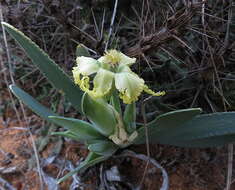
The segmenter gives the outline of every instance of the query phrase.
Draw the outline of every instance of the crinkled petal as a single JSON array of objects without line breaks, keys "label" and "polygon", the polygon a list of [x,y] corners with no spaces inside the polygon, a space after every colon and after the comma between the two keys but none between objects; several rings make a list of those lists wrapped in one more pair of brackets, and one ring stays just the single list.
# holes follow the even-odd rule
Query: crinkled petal
[{"label": "crinkled petal", "polygon": [[118,90],[120,93],[120,97],[123,101],[125,104],[129,104],[133,102],[137,101],[139,96],[143,90],[144,86],[144,80],[137,76],[136,74],[127,72],[122,72],[120,73],[116,73],[115,76],[115,85]]},{"label": "crinkled petal", "polygon": [[120,64],[125,64],[129,66],[130,66],[136,62],[136,58],[131,58],[120,52],[120,56],[121,60],[120,58]]},{"label": "crinkled petal", "polygon": [[114,77],[114,73],[111,72],[103,69],[101,69],[103,68],[99,69],[93,81],[94,86],[93,89],[90,89],[90,83],[89,85],[90,79],[88,76],[82,76],[82,79],[80,74],[76,74],[76,77],[74,77],[76,85],[77,83],[81,89],[86,92],[91,96],[95,98],[99,98],[104,96],[109,93],[110,89],[111,90]]},{"label": "crinkled petal", "polygon": [[80,73],[77,67],[73,67],[73,70],[72,71],[75,84],[80,84]]},{"label": "crinkled petal", "polygon": [[116,50],[115,50],[111,49],[113,50],[108,50],[105,55],[99,58],[98,61],[101,63],[109,64],[113,65],[118,64],[124,64],[129,66],[135,63],[136,62],[136,58],[131,58],[120,52]]},{"label": "crinkled petal", "polygon": [[147,93],[154,96],[162,96],[166,94],[165,91],[163,91],[155,92],[150,89],[149,89],[147,85],[144,85],[144,89],[143,90]]},{"label": "crinkled petal", "polygon": [[90,83],[89,85],[90,78],[87,76],[83,76],[83,78],[81,80],[80,87],[83,91],[87,92],[91,91],[89,90],[90,88]]},{"label": "crinkled petal", "polygon": [[93,82],[94,84],[94,88],[92,94],[93,96],[97,97],[101,97],[107,94],[111,90],[114,77],[114,73],[111,72],[107,70],[100,68],[97,73],[95,77]]},{"label": "crinkled petal", "polygon": [[89,81],[89,77],[87,76],[83,76],[81,79],[81,75],[78,69],[77,68],[73,68],[73,75],[75,84],[79,85],[79,86],[83,91],[87,91],[85,90],[90,88]]},{"label": "crinkled petal", "polygon": [[93,89],[90,89],[90,80],[89,76],[85,75],[83,77],[78,68],[79,67],[74,67],[72,73],[73,71],[73,75],[75,83],[78,84],[81,89],[82,90],[86,92],[91,96],[95,98],[99,98],[105,96],[111,90],[113,81],[114,79],[114,73],[111,72],[107,70],[100,68],[94,78],[93,82],[94,86]]},{"label": "crinkled petal", "polygon": [[72,69],[79,71],[82,75],[86,75],[87,76],[92,74],[98,71],[98,70],[100,66],[99,67],[99,62],[96,60],[92,58],[88,57],[80,56],[82,57],[77,57],[76,62],[77,62],[77,66]]}]

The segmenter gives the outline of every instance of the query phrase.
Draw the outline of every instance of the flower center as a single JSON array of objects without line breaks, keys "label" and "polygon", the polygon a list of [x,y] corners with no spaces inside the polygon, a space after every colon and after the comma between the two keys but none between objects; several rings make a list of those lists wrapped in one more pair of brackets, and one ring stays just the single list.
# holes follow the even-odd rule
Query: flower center
[{"label": "flower center", "polygon": [[121,59],[120,53],[118,51],[114,50],[110,50],[106,52],[105,55],[107,63],[112,64],[110,65],[115,66],[120,63]]}]

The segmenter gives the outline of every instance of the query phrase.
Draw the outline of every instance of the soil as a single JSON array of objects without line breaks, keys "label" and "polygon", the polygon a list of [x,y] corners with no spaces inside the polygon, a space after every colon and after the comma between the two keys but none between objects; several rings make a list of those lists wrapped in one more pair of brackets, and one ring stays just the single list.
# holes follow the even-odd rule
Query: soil
[{"label": "soil", "polygon": [[[151,145],[151,156],[160,162],[163,167],[167,170],[170,181],[170,190],[216,190],[223,189],[225,185],[226,173],[226,161],[227,157],[226,148],[208,149],[184,149],[159,145]],[[40,190],[40,183],[38,174],[36,170],[31,168],[29,162],[33,155],[32,141],[26,130],[16,129],[19,123],[15,122],[9,123],[8,127],[4,126],[3,119],[0,117],[0,138],[1,136],[0,147],[1,151],[0,158],[0,167],[1,177],[7,181],[18,190],[22,190],[26,189],[33,190]],[[106,169],[116,166],[125,182],[137,185],[140,183],[146,163],[134,158],[112,158],[101,165]],[[81,158],[86,156],[87,152],[83,145],[75,142],[65,142],[59,158],[72,161],[73,165]],[[155,190],[160,189],[162,181],[161,173],[150,165],[150,166],[141,189]],[[87,184],[85,190],[96,189],[100,182],[99,173],[100,169],[99,165],[90,169],[85,175],[83,183]],[[56,178],[60,171],[52,164],[43,168],[43,171],[47,173],[48,175]],[[54,146],[50,143],[45,150],[40,155],[41,158],[47,158]],[[138,153],[145,153],[145,145],[131,147],[131,149]],[[69,189],[71,182],[71,178],[60,185],[61,190]],[[118,189],[128,189],[121,185]]]},{"label": "soil", "polygon": [[29,170],[27,162],[30,158],[32,153],[32,148],[31,148],[29,135],[26,134],[24,130],[20,130],[14,129],[17,125],[17,123],[10,123],[7,128],[3,126],[3,122],[0,118],[0,134],[1,138],[0,145],[1,152],[0,159],[1,174],[4,179],[14,186],[17,190],[26,189],[30,189],[35,190],[39,189],[39,179],[36,173],[30,169]]}]

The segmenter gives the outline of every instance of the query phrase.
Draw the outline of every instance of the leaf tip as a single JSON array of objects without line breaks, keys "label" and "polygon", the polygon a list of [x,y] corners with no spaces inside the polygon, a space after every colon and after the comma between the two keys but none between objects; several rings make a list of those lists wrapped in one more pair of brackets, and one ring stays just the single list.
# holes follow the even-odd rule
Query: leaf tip
[{"label": "leaf tip", "polygon": [[198,110],[201,114],[203,110],[202,109],[202,108],[196,108],[194,109]]},{"label": "leaf tip", "polygon": [[17,87],[13,84],[11,84],[10,83],[9,88],[11,91],[12,92],[14,93],[14,88]]},{"label": "leaf tip", "polygon": [[3,26],[7,28],[15,28],[13,26],[6,22],[3,21],[1,22],[2,26]]},{"label": "leaf tip", "polygon": [[1,21],[1,24],[3,25],[7,25],[9,24],[3,21]]},{"label": "leaf tip", "polygon": [[57,180],[56,183],[58,186],[62,181],[61,180]]}]

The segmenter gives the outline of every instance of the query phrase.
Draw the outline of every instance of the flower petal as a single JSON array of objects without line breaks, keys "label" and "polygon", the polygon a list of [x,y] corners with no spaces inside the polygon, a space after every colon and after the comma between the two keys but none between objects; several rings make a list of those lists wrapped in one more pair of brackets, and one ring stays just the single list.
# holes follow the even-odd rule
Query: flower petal
[{"label": "flower petal", "polygon": [[73,67],[73,70],[72,71],[75,84],[78,84],[79,85],[81,81],[80,77],[80,73],[78,67]]},{"label": "flower petal", "polygon": [[73,68],[73,75],[75,84],[79,85],[79,86],[82,90],[86,92],[88,88],[88,91],[90,87],[89,83],[89,79],[90,80],[88,76],[83,76],[81,79],[81,75],[78,69],[77,68]]},{"label": "flower petal", "polygon": [[95,98],[99,98],[105,96],[111,90],[114,77],[114,73],[111,72],[101,68],[98,71],[93,81],[94,87],[91,91],[90,86],[90,78],[87,76],[86,75],[81,78],[81,74],[77,68],[74,68],[73,71],[73,75],[75,83],[79,85],[79,86],[83,91],[88,93],[91,96]]},{"label": "flower petal", "polygon": [[98,70],[100,66],[99,67],[99,62],[96,60],[92,58],[88,57],[80,56],[82,57],[77,57],[76,61],[77,63],[77,67],[72,68],[77,71],[83,75],[90,75],[98,71]]},{"label": "flower petal", "polygon": [[131,58],[120,52],[120,56],[121,60],[120,59],[120,64],[125,64],[129,66],[130,66],[136,62],[136,58]]},{"label": "flower petal", "polygon": [[107,70],[100,68],[97,73],[94,79],[93,84],[94,82],[93,96],[97,97],[101,97],[107,94],[111,90],[114,77],[114,73],[111,72]]},{"label": "flower petal", "polygon": [[147,93],[154,96],[162,96],[166,94],[165,91],[163,91],[155,92],[150,89],[149,89],[147,85],[144,85],[144,89],[143,90]]},{"label": "flower petal", "polygon": [[136,74],[127,72],[122,72],[120,73],[116,73],[115,76],[115,85],[118,90],[119,90],[120,94],[120,98],[124,100],[122,101],[127,104],[129,104],[135,101],[137,101],[139,96],[143,90],[144,86],[144,80],[139,77]]},{"label": "flower petal", "polygon": [[131,58],[120,52],[116,50],[112,50],[114,49],[107,51],[105,55],[99,58],[98,61],[102,63],[114,65],[119,64],[124,64],[129,66],[136,62],[136,58]]},{"label": "flower petal", "polygon": [[117,69],[117,73],[126,72],[133,73],[128,65],[124,64],[120,64]]}]

